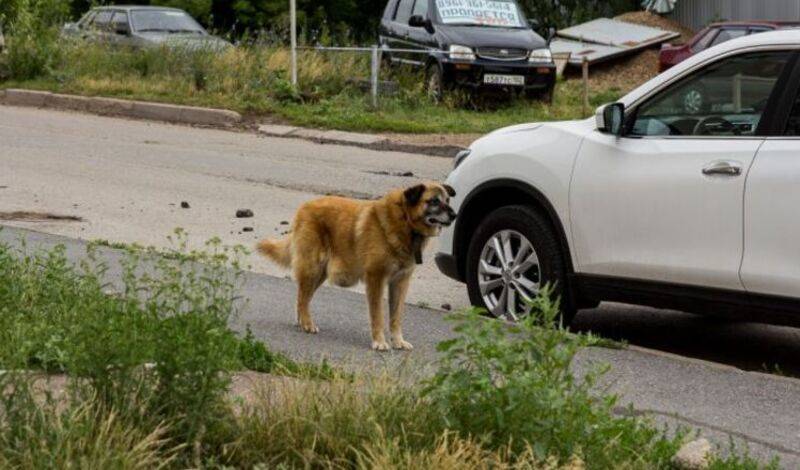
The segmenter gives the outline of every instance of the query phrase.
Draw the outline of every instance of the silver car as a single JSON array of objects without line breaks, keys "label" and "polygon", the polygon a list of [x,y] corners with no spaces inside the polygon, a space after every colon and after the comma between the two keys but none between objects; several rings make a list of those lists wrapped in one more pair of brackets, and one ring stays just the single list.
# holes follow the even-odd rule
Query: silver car
[{"label": "silver car", "polygon": [[61,34],[67,37],[84,39],[93,42],[136,48],[142,48],[162,46],[193,49],[207,49],[219,52],[233,46],[227,41],[209,34],[196,20],[183,10],[173,8],[140,6],[110,6],[93,8],[76,23],[66,23]]}]

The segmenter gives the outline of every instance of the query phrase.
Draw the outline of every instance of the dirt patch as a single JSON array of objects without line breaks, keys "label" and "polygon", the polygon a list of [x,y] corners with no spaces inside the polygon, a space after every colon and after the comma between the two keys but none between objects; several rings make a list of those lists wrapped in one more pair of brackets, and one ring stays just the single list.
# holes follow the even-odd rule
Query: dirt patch
[{"label": "dirt patch", "polygon": [[[615,88],[625,94],[659,74],[659,55],[660,45],[645,50],[640,53],[595,65],[590,68],[590,87],[595,90],[603,90]],[[694,31],[681,25],[676,22],[653,13],[645,11],[624,13],[614,18],[617,20],[681,33],[680,37],[672,41],[676,44],[688,42],[694,35]],[[568,78],[575,79],[580,79],[580,71],[573,67]]]},{"label": "dirt patch", "polygon": [[0,221],[18,221],[37,222],[58,221],[81,222],[85,219],[77,216],[52,214],[50,213],[45,213],[25,211],[16,211],[14,212],[0,212]]},{"label": "dirt patch", "polygon": [[451,147],[466,148],[484,134],[404,134],[382,133],[381,136],[391,141],[399,142],[407,144],[434,146],[446,146]]}]

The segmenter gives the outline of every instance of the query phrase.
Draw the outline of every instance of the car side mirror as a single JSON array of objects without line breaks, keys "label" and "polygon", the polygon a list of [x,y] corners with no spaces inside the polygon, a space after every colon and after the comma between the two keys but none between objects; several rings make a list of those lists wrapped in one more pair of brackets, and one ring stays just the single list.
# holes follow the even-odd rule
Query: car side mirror
[{"label": "car side mirror", "polygon": [[596,112],[596,116],[597,130],[603,133],[610,134],[618,136],[622,136],[624,132],[625,112],[625,108],[623,103],[613,103],[599,107]]},{"label": "car side mirror", "polygon": [[430,33],[434,33],[433,25],[430,19],[425,18],[421,15],[412,15],[409,19],[409,26],[414,27],[421,27],[426,29]]},{"label": "car side mirror", "polygon": [[425,27],[426,25],[426,20],[420,15],[412,15],[409,19],[409,26],[414,27]]}]

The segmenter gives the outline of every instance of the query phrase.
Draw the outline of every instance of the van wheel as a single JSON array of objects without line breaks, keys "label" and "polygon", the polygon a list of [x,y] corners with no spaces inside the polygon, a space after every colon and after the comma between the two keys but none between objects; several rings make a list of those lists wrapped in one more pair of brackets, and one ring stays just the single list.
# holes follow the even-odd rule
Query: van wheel
[{"label": "van wheel", "polygon": [[440,67],[435,62],[427,67],[425,76],[426,80],[426,93],[431,100],[436,103],[440,102],[444,94],[443,75]]},{"label": "van wheel", "polygon": [[561,321],[566,327],[572,320],[576,312],[569,303],[565,262],[558,240],[550,226],[549,221],[538,212],[526,206],[506,206],[491,212],[479,225],[475,231],[468,249],[466,261],[466,279],[470,300],[473,305],[486,309],[490,316],[515,321],[530,313],[530,303],[545,285],[553,286],[553,294],[561,298]]}]

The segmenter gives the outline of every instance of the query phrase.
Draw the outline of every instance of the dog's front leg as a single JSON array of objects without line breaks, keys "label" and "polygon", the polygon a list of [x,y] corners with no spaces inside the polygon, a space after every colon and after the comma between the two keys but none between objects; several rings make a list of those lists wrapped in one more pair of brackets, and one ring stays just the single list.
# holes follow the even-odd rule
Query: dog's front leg
[{"label": "dog's front leg", "polygon": [[392,346],[397,349],[412,350],[414,345],[404,340],[402,330],[402,322],[404,314],[406,295],[410,284],[411,274],[404,274],[400,277],[393,280],[389,285],[390,329]]},{"label": "dog's front leg", "polygon": [[384,328],[383,297],[383,293],[385,285],[385,275],[381,272],[368,272],[366,276],[366,292],[368,300],[371,325],[372,343],[372,349],[380,351],[385,351],[389,350],[389,346],[385,339]]}]

